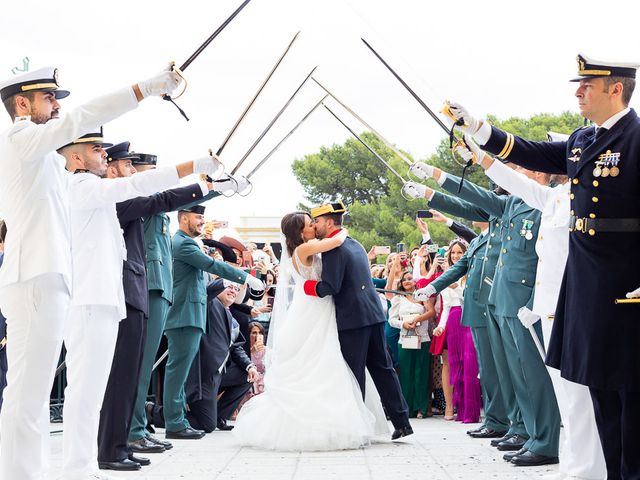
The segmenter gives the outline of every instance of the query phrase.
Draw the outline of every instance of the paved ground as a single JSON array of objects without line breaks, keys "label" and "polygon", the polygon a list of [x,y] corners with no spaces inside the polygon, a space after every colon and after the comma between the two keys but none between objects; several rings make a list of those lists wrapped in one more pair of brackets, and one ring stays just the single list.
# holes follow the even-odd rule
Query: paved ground
[{"label": "paved ground", "polygon": [[[116,477],[134,480],[215,480],[240,479],[263,480],[326,480],[341,479],[406,480],[410,479],[443,480],[465,479],[520,480],[537,479],[557,471],[557,466],[538,468],[515,467],[502,460],[502,454],[490,446],[488,440],[473,440],[464,433],[471,426],[445,421],[440,417],[412,421],[415,434],[402,442],[391,442],[384,438],[370,446],[359,450],[303,453],[280,453],[238,447],[229,433],[217,431],[198,441],[174,441],[174,448],[166,453],[149,455],[153,464],[137,472],[111,474]],[[51,478],[56,479],[60,473],[62,442],[62,434],[54,434],[52,438],[53,453]]]}]

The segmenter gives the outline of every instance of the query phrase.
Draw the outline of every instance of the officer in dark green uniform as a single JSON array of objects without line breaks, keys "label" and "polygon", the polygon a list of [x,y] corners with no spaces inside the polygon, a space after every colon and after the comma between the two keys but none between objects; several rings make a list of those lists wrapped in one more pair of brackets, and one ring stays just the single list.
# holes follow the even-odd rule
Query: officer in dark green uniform
[{"label": "officer in dark green uniform", "polygon": [[[534,282],[538,259],[535,248],[541,212],[530,207],[516,196],[501,197],[469,182],[464,182],[458,195],[463,199],[481,208],[492,215],[501,219],[500,235],[501,247],[488,301],[495,306],[495,316],[499,325],[511,379],[529,439],[514,437],[499,444],[498,448],[505,450],[515,450],[514,454],[505,454],[505,459],[517,465],[528,466],[558,463],[560,417],[550,378],[530,332],[525,328],[517,317],[518,310],[524,306],[532,306]],[[432,176],[449,192],[457,192],[460,184],[460,178],[442,172],[438,169],[432,169]],[[408,189],[420,190],[424,196],[426,187],[412,185]],[[537,334],[541,339],[541,330],[537,324]]]},{"label": "officer in dark green uniform", "polygon": [[204,253],[194,238],[201,234],[204,223],[204,206],[195,206],[185,210],[179,210],[178,217],[180,228],[172,240],[173,264],[173,303],[170,307],[165,328],[169,354],[165,375],[163,400],[166,431],[166,438],[189,439],[200,439],[205,432],[192,429],[185,416],[185,383],[192,363],[199,348],[200,340],[206,326],[206,309],[207,301],[206,286],[203,272],[209,272],[239,284],[246,284],[254,290],[264,290],[263,282],[241,270],[230,266],[223,262],[216,261]]}]

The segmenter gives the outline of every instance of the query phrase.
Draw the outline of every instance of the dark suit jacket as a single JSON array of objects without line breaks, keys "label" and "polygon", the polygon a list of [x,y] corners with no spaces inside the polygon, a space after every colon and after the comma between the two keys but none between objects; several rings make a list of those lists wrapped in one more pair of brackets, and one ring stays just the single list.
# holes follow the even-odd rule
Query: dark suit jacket
[{"label": "dark suit jacket", "polygon": [[191,402],[202,399],[201,388],[202,382],[211,382],[223,364],[227,366],[232,362],[239,366],[244,372],[251,363],[251,360],[242,346],[247,343],[241,332],[235,342],[231,345],[231,338],[233,317],[229,309],[224,306],[216,297],[223,289],[221,281],[214,281],[207,288],[207,322],[205,334],[201,338],[199,350],[191,367],[186,386],[187,401]]},{"label": "dark suit jacket", "polygon": [[202,198],[202,192],[199,186],[195,185],[194,189],[177,188],[146,197],[139,197],[116,204],[118,218],[122,228],[127,252],[127,259],[124,263],[123,276],[123,281],[126,303],[131,307],[148,315],[148,292],[146,268],[146,261],[144,231],[142,218],[162,212],[171,211],[193,200],[194,193],[197,198]]},{"label": "dark suit jacket", "polygon": [[348,236],[344,243],[339,247],[322,254],[322,280],[318,282],[309,281],[305,285],[305,293],[321,297],[332,295],[335,302],[338,331],[366,327],[386,321],[379,298],[375,290],[371,276],[369,263],[367,255],[362,245]]},{"label": "dark suit jacket", "polygon": [[[2,340],[6,335],[6,320],[0,311],[0,340]],[[0,251],[0,267],[2,266],[3,262],[4,253]]]}]

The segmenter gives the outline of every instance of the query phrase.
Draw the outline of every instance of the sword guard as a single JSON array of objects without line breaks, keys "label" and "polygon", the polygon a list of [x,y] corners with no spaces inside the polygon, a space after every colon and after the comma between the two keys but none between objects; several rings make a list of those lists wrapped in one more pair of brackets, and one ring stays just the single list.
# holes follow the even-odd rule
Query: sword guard
[{"label": "sword guard", "polygon": [[440,111],[446,116],[453,121],[454,125],[457,126],[468,126],[468,124],[462,118],[458,118],[452,113],[451,108],[449,101],[445,101]]}]

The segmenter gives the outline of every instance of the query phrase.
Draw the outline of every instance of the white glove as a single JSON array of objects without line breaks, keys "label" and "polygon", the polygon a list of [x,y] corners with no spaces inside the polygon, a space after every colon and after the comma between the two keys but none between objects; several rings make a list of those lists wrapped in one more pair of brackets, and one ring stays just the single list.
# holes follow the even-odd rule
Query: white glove
[{"label": "white glove", "polygon": [[472,161],[475,163],[482,163],[485,155],[486,155],[472,138],[466,134],[463,137],[467,145],[466,146],[462,145],[455,147],[455,153],[459,154],[466,162]]},{"label": "white glove", "polygon": [[213,190],[217,192],[224,193],[228,192],[237,193],[237,183],[232,177],[226,176],[225,178],[219,179],[213,183]]},{"label": "white glove", "polygon": [[451,112],[455,117],[459,119],[463,119],[464,123],[465,124],[456,126],[456,128],[467,134],[472,136],[478,131],[481,126],[481,122],[470,115],[466,108],[459,104],[454,102],[450,102],[449,105]]},{"label": "white glove", "polygon": [[250,187],[251,183],[247,178],[241,175],[237,175],[233,177],[236,181],[238,186],[237,188],[237,192],[244,192],[244,190]]},{"label": "white glove", "polygon": [[409,167],[409,172],[413,173],[416,177],[424,180],[433,177],[434,171],[434,167],[425,163],[421,162],[415,162]]},{"label": "white glove", "polygon": [[410,197],[414,199],[425,198],[427,187],[419,183],[413,182],[406,182],[403,186],[403,191]]},{"label": "white glove", "polygon": [[211,178],[216,179],[222,174],[224,170],[224,166],[219,160],[217,156],[213,155],[208,156],[204,157],[193,160],[193,165],[194,173],[199,174],[208,174]]},{"label": "white glove", "polygon": [[639,298],[640,296],[640,287],[626,294],[626,298]]},{"label": "white glove", "polygon": [[525,328],[529,328],[539,321],[541,317],[533,312],[527,307],[521,307],[518,312],[518,317]]},{"label": "white glove", "polygon": [[263,291],[265,288],[265,284],[260,280],[252,275],[247,275],[245,282],[246,285],[250,288],[255,291]]},{"label": "white glove", "polygon": [[414,292],[414,298],[419,301],[426,301],[428,300],[436,294],[436,289],[430,284],[425,287]]},{"label": "white glove", "polygon": [[182,80],[178,74],[170,69],[163,71],[151,78],[142,82],[138,82],[138,86],[144,98],[151,96],[160,96],[166,94],[170,94],[181,84]]}]

